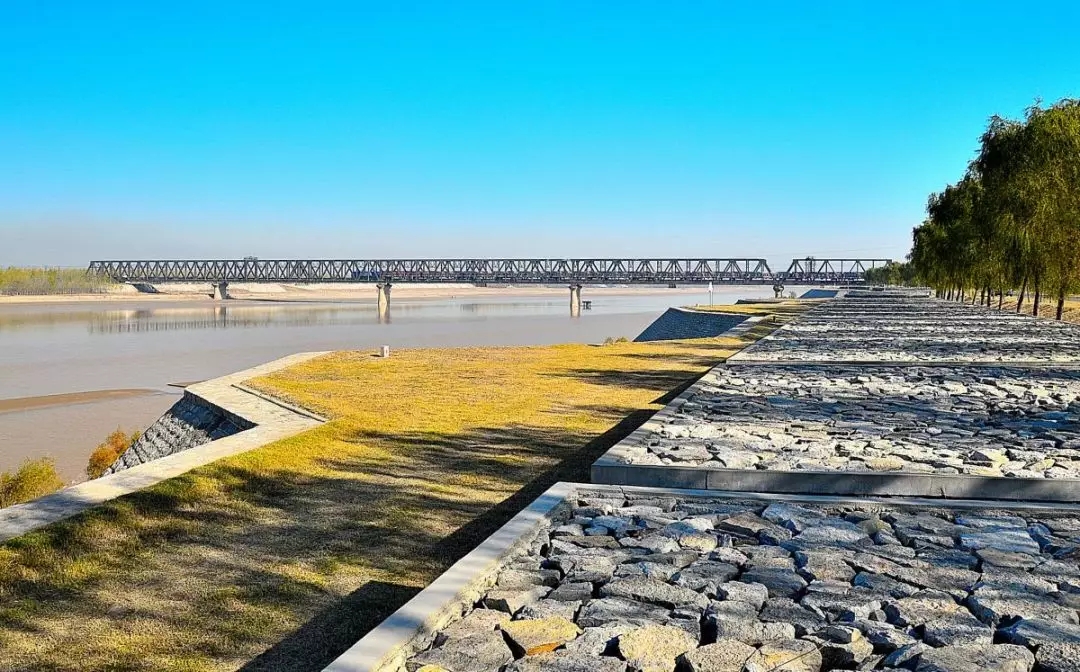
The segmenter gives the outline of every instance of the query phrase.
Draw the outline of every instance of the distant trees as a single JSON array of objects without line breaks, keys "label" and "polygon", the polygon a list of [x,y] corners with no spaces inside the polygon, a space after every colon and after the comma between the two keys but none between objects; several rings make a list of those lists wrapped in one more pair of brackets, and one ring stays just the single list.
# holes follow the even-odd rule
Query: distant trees
[{"label": "distant trees", "polygon": [[916,275],[911,263],[890,261],[883,266],[867,269],[865,276],[867,282],[876,285],[910,285],[916,283]]},{"label": "distant trees", "polygon": [[1046,108],[1036,105],[1028,109],[1022,121],[993,116],[980,140],[979,152],[960,181],[929,197],[926,220],[913,230],[913,246],[908,260],[916,280],[934,287],[941,297],[991,304],[996,293],[999,309],[1006,291],[1018,290],[1017,313],[1030,293],[1033,314],[1038,315],[1045,295],[1049,292],[1056,302],[1056,316],[1060,320],[1067,294],[1080,287],[1080,100],[1064,99]]},{"label": "distant trees", "polygon": [[0,295],[44,295],[67,294],[89,294],[104,293],[115,287],[116,283],[107,277],[88,274],[84,269],[56,268],[38,268],[0,267]]}]

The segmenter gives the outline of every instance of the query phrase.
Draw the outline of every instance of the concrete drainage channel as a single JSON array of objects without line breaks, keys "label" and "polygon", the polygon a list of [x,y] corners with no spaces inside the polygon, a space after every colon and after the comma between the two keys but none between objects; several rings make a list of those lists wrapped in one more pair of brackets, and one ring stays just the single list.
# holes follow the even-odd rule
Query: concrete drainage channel
[{"label": "concrete drainage channel", "polygon": [[0,509],[0,543],[48,524],[73,516],[101,503],[132,493],[222,458],[248,451],[318,426],[326,420],[307,411],[268,397],[245,386],[244,381],[292,366],[324,354],[316,352],[297,354],[233,374],[189,386],[183,398],[146,433],[147,440],[138,442],[114,464],[109,475],[70,487],[27,503]]},{"label": "concrete drainage channel", "polygon": [[[1010,316],[903,293],[859,292],[821,305],[711,372],[594,465],[593,478],[608,484],[558,484],[325,669],[334,672],[718,671],[911,669],[917,672],[1075,670],[1080,659],[1080,542],[1078,398],[1073,367],[1080,362],[1080,329]],[[829,335],[832,322],[855,325],[867,340]],[[915,339],[897,324],[907,321],[939,337]],[[1026,360],[1015,336],[1033,345]],[[807,338],[803,320],[821,334]]]}]

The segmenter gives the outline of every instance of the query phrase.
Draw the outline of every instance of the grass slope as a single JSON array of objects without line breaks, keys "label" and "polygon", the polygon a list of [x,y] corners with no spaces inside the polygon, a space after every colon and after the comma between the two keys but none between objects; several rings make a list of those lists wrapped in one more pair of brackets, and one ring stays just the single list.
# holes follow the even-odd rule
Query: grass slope
[{"label": "grass slope", "polygon": [[645,344],[397,351],[388,360],[357,353],[335,353],[253,383],[334,419],[319,429],[191,472],[82,515],[0,545],[0,670],[319,670],[557,480],[588,480],[588,465],[710,367],[770,328],[764,326],[748,337]]}]

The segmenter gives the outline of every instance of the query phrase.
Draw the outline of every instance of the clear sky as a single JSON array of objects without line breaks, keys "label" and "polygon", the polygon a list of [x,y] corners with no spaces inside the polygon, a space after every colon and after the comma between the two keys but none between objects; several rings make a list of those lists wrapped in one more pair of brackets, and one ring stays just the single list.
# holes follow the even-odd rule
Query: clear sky
[{"label": "clear sky", "polygon": [[618,256],[764,256],[774,261],[813,255],[903,256],[929,193],[960,177],[990,114],[1018,115],[1035,100],[1080,95],[1080,3],[950,2],[464,2],[97,2],[6,2],[0,20],[0,264],[82,265],[91,258],[159,257]]}]

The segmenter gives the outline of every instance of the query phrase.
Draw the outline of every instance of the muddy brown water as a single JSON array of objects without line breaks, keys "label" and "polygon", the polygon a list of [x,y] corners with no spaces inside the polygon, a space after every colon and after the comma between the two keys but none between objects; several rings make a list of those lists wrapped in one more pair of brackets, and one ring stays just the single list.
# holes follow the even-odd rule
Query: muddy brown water
[{"label": "muddy brown water", "polygon": [[[0,304],[0,471],[11,470],[28,457],[54,457],[61,475],[70,482],[81,480],[89,453],[112,429],[144,429],[173,404],[182,390],[169,384],[205,380],[301,351],[378,348],[508,345],[538,345],[571,342],[599,342],[608,337],[634,337],[667,307],[709,302],[705,290],[589,295],[583,296],[594,303],[579,319],[569,317],[568,296],[525,296],[503,295],[456,299],[404,299],[393,302],[390,323],[379,323],[375,302],[295,302],[233,301],[228,303],[139,301],[61,304]],[[713,297],[715,303],[732,303],[736,298],[769,296],[769,287],[718,288]]]}]

